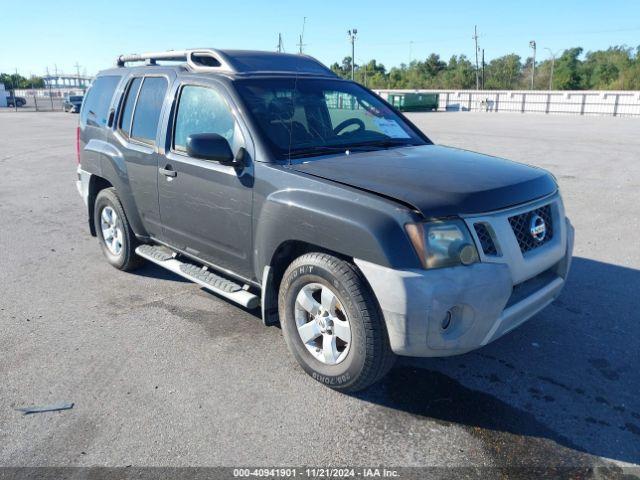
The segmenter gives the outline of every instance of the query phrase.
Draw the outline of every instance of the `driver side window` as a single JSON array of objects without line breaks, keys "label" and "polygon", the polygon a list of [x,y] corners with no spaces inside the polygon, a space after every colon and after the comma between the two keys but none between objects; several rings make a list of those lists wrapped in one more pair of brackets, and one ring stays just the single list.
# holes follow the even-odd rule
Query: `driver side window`
[{"label": "driver side window", "polygon": [[186,85],[181,90],[175,122],[173,148],[179,152],[186,152],[187,137],[192,134],[205,133],[216,133],[227,139],[234,153],[241,145],[242,139],[238,124],[235,120],[229,106],[223,97],[213,88],[191,85]]}]

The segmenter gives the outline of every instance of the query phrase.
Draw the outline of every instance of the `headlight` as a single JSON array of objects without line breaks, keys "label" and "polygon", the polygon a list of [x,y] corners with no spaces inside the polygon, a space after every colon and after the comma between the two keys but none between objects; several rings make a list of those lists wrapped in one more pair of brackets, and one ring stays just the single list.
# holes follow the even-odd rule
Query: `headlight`
[{"label": "headlight", "polygon": [[425,223],[410,223],[405,225],[405,229],[422,264],[425,269],[438,268],[460,265],[468,265],[479,261],[478,253],[467,227],[462,220],[444,220]]}]

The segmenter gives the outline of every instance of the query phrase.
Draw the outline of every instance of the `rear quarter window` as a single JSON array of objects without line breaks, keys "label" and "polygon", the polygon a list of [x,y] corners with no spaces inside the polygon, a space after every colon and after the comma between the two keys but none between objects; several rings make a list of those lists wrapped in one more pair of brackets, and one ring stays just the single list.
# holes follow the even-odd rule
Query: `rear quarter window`
[{"label": "rear quarter window", "polygon": [[109,108],[116,88],[122,77],[115,75],[111,76],[102,76],[97,78],[93,83],[87,94],[81,111],[80,122],[82,126],[88,125],[93,126],[102,127],[106,125]]},{"label": "rear quarter window", "polygon": [[119,127],[122,133],[127,136],[130,136],[131,128],[131,123],[136,100],[142,79],[141,77],[137,77],[132,79],[127,90],[123,111],[120,120]]}]

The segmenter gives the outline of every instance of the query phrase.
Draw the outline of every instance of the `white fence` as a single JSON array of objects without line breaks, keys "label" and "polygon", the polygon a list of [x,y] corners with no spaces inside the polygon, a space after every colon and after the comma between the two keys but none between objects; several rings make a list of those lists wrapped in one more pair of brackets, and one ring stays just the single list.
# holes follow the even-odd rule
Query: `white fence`
[{"label": "white fence", "polygon": [[640,91],[503,91],[481,90],[377,90],[376,92],[386,99],[390,93],[435,93],[439,95],[439,106],[438,111],[477,111],[579,115],[587,115],[633,117],[640,117]]}]

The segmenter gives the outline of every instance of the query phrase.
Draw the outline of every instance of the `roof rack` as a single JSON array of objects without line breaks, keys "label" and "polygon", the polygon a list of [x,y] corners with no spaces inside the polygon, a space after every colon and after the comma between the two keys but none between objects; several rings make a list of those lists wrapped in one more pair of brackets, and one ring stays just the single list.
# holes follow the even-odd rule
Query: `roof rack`
[{"label": "roof rack", "polygon": [[191,70],[199,72],[235,72],[235,70],[226,59],[223,53],[214,49],[195,49],[191,50],[171,50],[163,52],[152,52],[139,54],[121,55],[116,58],[116,65],[119,67],[124,67],[125,63],[138,62],[144,62],[148,65],[155,65],[158,60],[175,61],[186,61],[187,65]]}]

